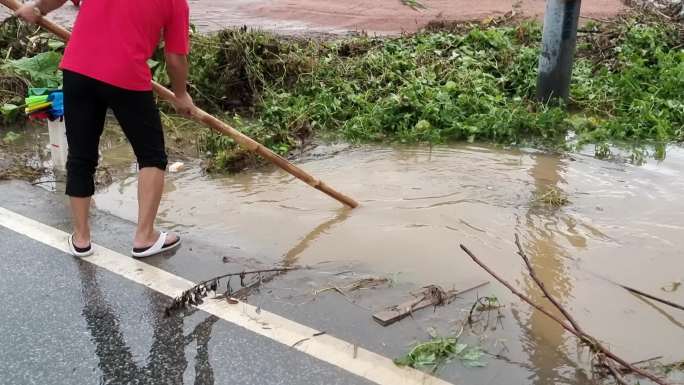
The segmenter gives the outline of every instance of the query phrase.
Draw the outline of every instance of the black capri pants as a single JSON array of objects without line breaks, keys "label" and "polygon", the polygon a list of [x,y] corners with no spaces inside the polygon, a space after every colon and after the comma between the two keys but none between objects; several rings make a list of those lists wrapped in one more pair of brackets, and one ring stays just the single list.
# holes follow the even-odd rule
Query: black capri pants
[{"label": "black capri pants", "polygon": [[66,131],[68,146],[66,194],[73,197],[91,197],[94,193],[94,176],[99,156],[98,152],[100,137],[104,128],[107,109],[111,108],[133,149],[140,169],[147,167],[154,167],[164,170],[168,164],[161,121],[152,91],[135,91],[123,89],[74,72],[63,70],[63,84]]}]

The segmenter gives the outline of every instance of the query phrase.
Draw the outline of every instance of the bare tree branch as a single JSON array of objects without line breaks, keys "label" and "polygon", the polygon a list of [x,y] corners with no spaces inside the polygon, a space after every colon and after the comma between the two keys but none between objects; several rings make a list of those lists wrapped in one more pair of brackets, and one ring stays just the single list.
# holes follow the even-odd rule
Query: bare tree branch
[{"label": "bare tree branch", "polygon": [[[566,330],[574,335],[587,345],[591,350],[608,358],[616,362],[625,368],[660,385],[670,385],[662,379],[654,375],[636,367],[611,352],[601,344],[593,337],[577,329],[570,324],[560,319],[536,303],[516,289],[509,283],[500,277],[474,255],[465,245],[461,244],[460,247],[473,261],[479,265],[493,277],[510,290],[515,295],[556,322]],[[546,296],[553,302],[556,301],[545,290],[545,288],[540,287],[544,291]],[[553,304],[560,306],[557,301]]]},{"label": "bare tree branch", "polygon": [[515,234],[515,243],[518,249],[517,253],[523,260],[528,270],[531,277],[543,293],[546,298],[558,309],[578,333],[585,334],[584,332],[578,324],[574,319],[554,297],[550,295],[544,284],[538,277],[529,259],[521,246],[518,234]]}]

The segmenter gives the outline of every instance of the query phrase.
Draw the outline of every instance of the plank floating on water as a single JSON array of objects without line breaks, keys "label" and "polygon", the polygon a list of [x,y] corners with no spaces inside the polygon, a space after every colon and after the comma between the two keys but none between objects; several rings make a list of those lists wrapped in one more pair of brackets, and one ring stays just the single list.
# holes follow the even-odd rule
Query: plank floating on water
[{"label": "plank floating on water", "polygon": [[[434,297],[429,295],[424,294],[422,297],[414,298],[414,299],[378,312],[373,315],[373,319],[381,325],[384,326],[388,326],[406,317],[415,311],[434,305]],[[454,290],[447,292],[447,297],[443,300],[448,301],[459,295],[486,285],[490,282],[488,281],[484,281],[463,290]]]}]

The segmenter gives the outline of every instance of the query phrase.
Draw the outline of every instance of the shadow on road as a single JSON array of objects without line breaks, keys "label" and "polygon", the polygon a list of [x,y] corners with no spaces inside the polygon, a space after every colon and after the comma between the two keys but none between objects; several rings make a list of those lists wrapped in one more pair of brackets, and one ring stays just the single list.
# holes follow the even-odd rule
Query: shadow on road
[{"label": "shadow on road", "polygon": [[[194,362],[194,385],[214,385],[214,373],[210,362],[208,345],[214,323],[218,321],[218,317],[210,316],[196,326],[188,336],[183,334],[183,325],[186,314],[178,314],[166,319],[161,311],[153,311],[153,341],[143,367],[137,363],[120,329],[120,322],[115,312],[106,300],[97,282],[96,268],[88,263],[80,262],[79,268],[84,306],[82,313],[87,323],[87,328],[91,334],[102,375],[101,384],[138,384],[142,385],[153,384],[178,385],[183,384],[183,375],[188,366],[184,348],[195,341],[197,346]],[[155,299],[149,297],[150,307],[154,308]]]}]

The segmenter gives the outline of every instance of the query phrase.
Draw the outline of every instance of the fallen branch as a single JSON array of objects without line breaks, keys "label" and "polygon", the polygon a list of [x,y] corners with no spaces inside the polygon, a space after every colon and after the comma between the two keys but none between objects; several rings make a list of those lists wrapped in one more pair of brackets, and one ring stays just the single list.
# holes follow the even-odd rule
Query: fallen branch
[{"label": "fallen branch", "polygon": [[280,273],[288,271],[300,269],[297,267],[287,267],[285,268],[275,268],[259,270],[247,271],[236,273],[230,273],[213,278],[209,280],[203,281],[199,283],[192,288],[187,291],[194,289],[194,288],[205,285],[211,282],[214,282],[227,277],[240,276],[242,280],[246,275],[250,275],[274,272]]},{"label": "fallen branch", "polygon": [[651,362],[657,360],[659,360],[663,358],[663,356],[657,356],[651,358],[642,360],[635,362],[632,363],[632,365],[637,365]]},{"label": "fallen branch", "polygon": [[625,285],[615,281],[603,275],[591,271],[583,270],[597,277],[620,287],[630,292],[655,301],[675,308],[680,310],[684,310],[684,305],[679,304],[656,296],[642,291]]},{"label": "fallen branch", "polygon": [[684,311],[684,306],[652,295],[630,287],[617,283],[616,284],[632,293],[645,297],[650,299],[670,306]]},{"label": "fallen branch", "polygon": [[684,324],[676,319],[670,314],[657,305],[652,301],[650,301],[643,297],[639,296],[635,296],[635,298],[651,308],[661,315],[671,323],[675,326],[683,330],[684,330]]},{"label": "fallen branch", "polygon": [[[209,292],[216,293],[221,283],[221,279],[228,278],[226,286],[226,297],[230,298],[232,293],[232,289],[230,285],[230,278],[236,276],[240,276],[240,284],[243,289],[247,286],[244,280],[247,275],[259,275],[270,272],[279,273],[299,269],[296,267],[289,267],[287,268],[277,268],[249,271],[245,271],[237,273],[231,273],[219,276],[199,283],[184,292],[173,300],[172,304],[165,309],[165,313],[167,317],[177,310],[185,309],[192,305],[198,305],[203,303],[202,299],[206,297]],[[258,283],[262,281],[261,278]]]},{"label": "fallen branch", "polygon": [[[593,337],[572,326],[577,323],[570,317],[568,320],[570,324],[560,319],[536,303],[516,289],[509,283],[495,273],[472,253],[465,245],[461,244],[460,247],[471,259],[522,300],[549,317],[570,333],[574,335],[589,347],[593,351],[598,354],[601,354],[633,372],[643,377],[647,378],[660,385],[668,385],[668,383],[654,375],[638,368],[612,353]],[[565,315],[568,311],[561,310],[562,306],[547,292],[543,284],[540,288],[548,299]],[[533,272],[531,265],[527,268]],[[535,280],[536,273],[533,277]],[[609,364],[606,365],[610,368]]]},{"label": "fallen branch", "polygon": [[577,332],[581,334],[586,334],[574,319],[554,297],[550,295],[544,284],[538,277],[520,243],[518,234],[515,234],[515,243],[518,249],[517,253],[523,260],[526,266],[531,277],[546,297],[563,315]]},{"label": "fallen branch", "polygon": [[259,279],[245,286],[230,294],[230,296],[225,296],[229,303],[235,302],[230,300],[244,301],[249,295],[252,291],[257,288],[263,283],[264,279]]}]

